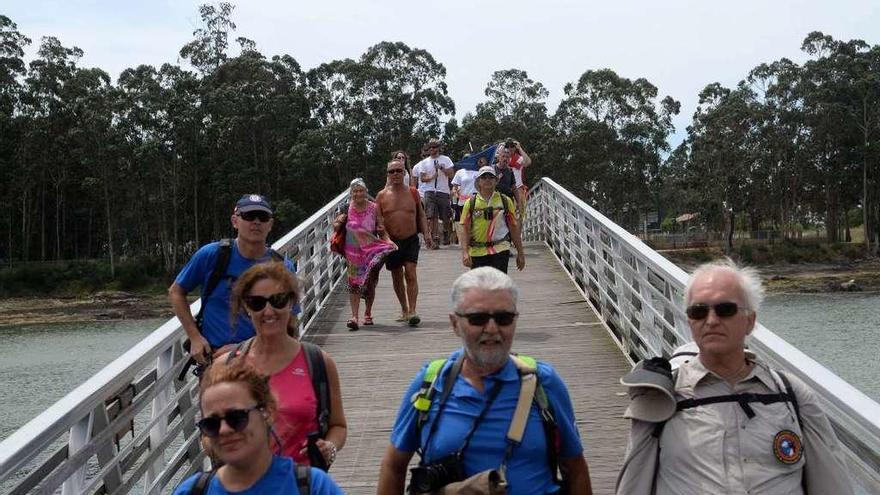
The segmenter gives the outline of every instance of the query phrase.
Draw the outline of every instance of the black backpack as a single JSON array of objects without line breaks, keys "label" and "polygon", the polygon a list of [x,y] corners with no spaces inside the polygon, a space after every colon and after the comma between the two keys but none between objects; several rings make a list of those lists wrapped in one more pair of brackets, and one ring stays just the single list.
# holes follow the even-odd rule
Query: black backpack
[{"label": "black backpack", "polygon": [[496,186],[496,190],[509,197],[514,197],[514,190],[516,182],[513,170],[508,167],[503,169],[495,167],[496,172],[498,175],[498,181]]},{"label": "black backpack", "polygon": [[[298,490],[301,495],[310,495],[311,472],[310,467],[302,465],[296,465],[294,469]],[[217,471],[211,471],[209,472],[201,472],[193,487],[190,492],[190,495],[202,495],[206,493],[211,480]]]}]

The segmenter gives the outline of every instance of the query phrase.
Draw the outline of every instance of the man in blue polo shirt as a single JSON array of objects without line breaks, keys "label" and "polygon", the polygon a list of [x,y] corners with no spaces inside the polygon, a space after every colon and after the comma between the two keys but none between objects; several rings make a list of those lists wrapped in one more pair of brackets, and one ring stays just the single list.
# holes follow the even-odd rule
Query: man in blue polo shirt
[{"label": "man in blue polo shirt", "polygon": [[[450,316],[453,330],[462,340],[463,348],[454,352],[446,361],[433,383],[434,393],[423,425],[417,426],[420,415],[413,402],[424,382],[427,366],[418,373],[405,394],[392,430],[391,441],[381,464],[377,493],[381,495],[403,494],[407,467],[414,452],[420,451],[422,467],[436,465],[456,453],[461,453],[460,470],[465,478],[506,464],[507,493],[511,495],[556,493],[561,487],[555,483],[549,459],[554,456],[565,475],[563,481],[566,493],[577,495],[592,494],[589,473],[575,421],[571,400],[564,383],[549,364],[537,363],[538,382],[545,392],[555,420],[559,441],[558,449],[547,443],[538,403],[532,403],[522,441],[514,446],[506,459],[507,436],[520,394],[520,374],[510,355],[517,317],[516,307],[518,291],[511,278],[493,267],[481,267],[462,274],[453,285],[452,296],[454,311]],[[455,380],[447,399],[442,399],[445,381],[451,377]],[[461,478],[441,481],[442,487]],[[440,488],[432,485],[429,492]]]},{"label": "man in blue polo shirt", "polygon": [[[204,291],[221,256],[221,242],[212,242],[200,248],[181,271],[169,289],[169,295],[173,309],[190,341],[190,353],[199,364],[207,364],[213,356],[218,356],[230,351],[233,345],[254,336],[255,332],[251,320],[242,314],[236,316],[235,324],[231,325],[230,310],[230,299],[231,287],[240,275],[255,264],[272,260],[272,251],[265,243],[273,225],[273,211],[266,197],[255,194],[243,195],[236,204],[231,219],[232,226],[237,232],[236,238],[231,241],[228,266],[216,286],[207,299],[203,299],[202,324],[200,329],[190,310],[186,295],[199,286]],[[284,262],[293,273],[295,268],[288,259]]]}]

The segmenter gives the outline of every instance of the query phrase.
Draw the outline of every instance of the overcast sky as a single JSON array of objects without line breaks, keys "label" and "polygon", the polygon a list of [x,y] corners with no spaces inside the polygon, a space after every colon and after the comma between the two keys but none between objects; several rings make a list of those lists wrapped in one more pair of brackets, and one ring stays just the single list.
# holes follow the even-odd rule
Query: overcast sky
[{"label": "overcast sky", "polygon": [[[838,39],[862,39],[873,45],[880,43],[880,4],[875,0],[819,0],[639,1],[620,0],[601,2],[550,0],[511,1],[447,0],[443,2],[358,0],[344,1],[251,0],[238,2],[233,17],[238,29],[231,37],[244,36],[254,40],[263,55],[291,54],[305,70],[335,59],[357,58],[369,47],[381,41],[402,41],[411,47],[425,49],[446,67],[449,90],[459,119],[485,98],[483,92],[493,70],[521,68],[550,91],[549,108],[552,114],[561,99],[565,84],[574,81],[588,69],[610,68],[626,78],[644,77],[659,88],[660,98],[667,94],[682,102],[682,114],[674,121],[678,132],[670,141],[679,143],[695,109],[697,93],[711,81],[733,86],[758,64],[787,57],[801,63],[805,58],[799,47],[806,34],[817,29]],[[32,57],[41,36],[57,36],[65,46],[79,46],[85,53],[80,65],[101,67],[116,78],[123,69],[141,64],[157,65],[177,61],[180,47],[192,38],[192,31],[199,26],[198,2],[163,0],[79,0],[45,1],[0,0],[0,12],[18,24],[19,30],[35,41],[28,55]]]}]

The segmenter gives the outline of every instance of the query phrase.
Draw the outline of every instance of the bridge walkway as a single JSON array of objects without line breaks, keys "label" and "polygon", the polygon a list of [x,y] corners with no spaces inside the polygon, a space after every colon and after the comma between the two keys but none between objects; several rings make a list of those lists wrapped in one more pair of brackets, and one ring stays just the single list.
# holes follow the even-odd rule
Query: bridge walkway
[{"label": "bridge walkway", "polygon": [[[393,321],[399,310],[388,272],[382,272],[373,313],[376,325],[351,332],[344,326],[350,315],[348,296],[342,284],[337,286],[306,338],[319,344],[334,357],[340,372],[345,410],[349,428],[348,440],[332,470],[333,476],[348,494],[374,494],[379,466],[404,391],[421,365],[429,360],[446,356],[459,346],[447,318],[450,308],[449,291],[454,280],[463,270],[458,247],[447,246],[435,251],[422,251],[419,266],[420,289],[418,310],[423,320],[417,329]],[[629,369],[626,359],[552,254],[543,244],[533,243],[526,246],[527,266],[523,272],[516,272],[511,259],[512,275],[521,290],[518,325],[514,341],[514,350],[551,363],[565,380],[572,398],[596,494],[612,493],[615,479],[625,448],[628,423],[620,417],[628,401],[617,379]]]}]

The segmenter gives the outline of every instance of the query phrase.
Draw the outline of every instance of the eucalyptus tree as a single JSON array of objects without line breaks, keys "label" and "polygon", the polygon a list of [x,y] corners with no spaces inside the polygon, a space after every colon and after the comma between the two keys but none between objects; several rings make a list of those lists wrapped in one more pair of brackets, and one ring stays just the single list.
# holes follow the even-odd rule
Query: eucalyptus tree
[{"label": "eucalyptus tree", "polygon": [[766,195],[764,199],[767,215],[784,237],[790,238],[799,231],[799,226],[808,222],[812,214],[807,206],[811,181],[810,174],[809,134],[803,110],[804,102],[798,88],[803,69],[788,59],[784,58],[774,62],[760,64],[751,71],[745,81],[753,91],[756,99],[755,108],[759,110],[755,116],[759,143],[756,150],[760,164],[766,171]]},{"label": "eucalyptus tree", "polygon": [[549,93],[542,83],[532,80],[525,71],[517,69],[508,69],[494,72],[491,77],[484,92],[488,100],[478,104],[474,113],[467,113],[463,119],[461,128],[456,131],[454,142],[455,149],[461,152],[470,151],[470,145],[480,146],[493,143],[509,137],[519,140],[526,147],[534,161],[536,174],[541,175],[542,163],[538,158],[546,151],[551,132],[546,103]]},{"label": "eucalyptus tree", "polygon": [[[0,223],[6,223],[6,249],[5,256],[11,262],[15,254],[14,229],[16,217],[16,205],[20,196],[20,185],[19,178],[24,175],[21,162],[17,159],[17,149],[23,138],[25,120],[16,116],[22,89],[20,78],[26,73],[26,66],[24,62],[24,48],[30,44],[31,40],[18,31],[17,25],[9,18],[0,14],[0,205],[6,213]],[[27,213],[23,208],[20,212],[23,218]]]},{"label": "eucalyptus tree", "polygon": [[[879,104],[876,87],[871,81],[876,75],[867,73],[862,69],[866,64],[857,63],[870,48],[862,40],[838,41],[820,32],[812,32],[805,39],[801,49],[816,58],[806,61],[800,87],[804,100],[806,117],[812,139],[815,171],[822,186],[821,198],[825,205],[825,223],[828,241],[840,241],[840,221],[845,218],[846,209],[856,206],[859,201],[866,202],[870,138],[877,133],[876,115]],[[848,236],[849,223],[844,225]],[[870,210],[870,205],[864,204],[865,209]]]},{"label": "eucalyptus tree", "polygon": [[726,235],[728,247],[732,247],[732,240],[737,214],[750,213],[755,217],[760,217],[755,203],[759,200],[766,179],[758,162],[760,154],[754,104],[755,95],[744,83],[732,90],[715,83],[704,87],[699,96],[699,103],[689,130],[690,160],[688,171],[690,186],[698,192],[700,210],[709,224],[718,226]]},{"label": "eucalyptus tree", "polygon": [[609,68],[596,71],[590,70],[584,73],[576,83],[565,85],[565,95],[552,120],[555,135],[552,146],[552,168],[548,175],[559,178],[565,186],[621,223],[631,226],[637,225],[639,213],[650,207],[656,207],[652,193],[656,188],[663,152],[668,150],[667,136],[673,131],[672,117],[679,112],[680,104],[669,96],[658,101],[658,92],[655,86],[643,78],[632,80],[619,76]]},{"label": "eucalyptus tree", "polygon": [[[66,186],[74,165],[69,151],[73,148],[70,131],[76,125],[68,97],[72,95],[72,82],[78,69],[76,63],[83,53],[78,47],[65,48],[56,37],[44,37],[37,54],[37,58],[30,63],[21,100],[23,116],[28,120],[27,133],[18,157],[26,167],[25,186],[22,192],[22,208],[29,213],[38,215],[38,219],[28,218],[23,226],[25,259],[30,257],[29,243],[31,230],[37,229],[39,240],[39,259],[46,260],[49,255],[48,223],[53,219],[49,217],[54,213],[57,233],[60,229],[61,216],[60,212]],[[47,206],[48,196],[54,196],[55,208]],[[56,243],[56,257],[61,256]]]},{"label": "eucalyptus tree", "polygon": [[[402,43],[384,42],[369,48],[358,60],[345,59],[322,64],[306,73],[309,98],[316,127],[304,133],[302,142],[295,145],[288,156],[289,163],[300,174],[316,177],[325,191],[339,191],[353,176],[364,176],[374,188],[385,183],[384,164],[393,149],[403,148],[415,155],[427,138],[440,136],[443,118],[454,112],[454,104],[448,93],[445,81],[446,69],[426,51],[409,47]],[[311,171],[321,171],[318,176]]]},{"label": "eucalyptus tree", "polygon": [[237,28],[232,19],[232,12],[236,6],[227,2],[222,2],[216,5],[212,4],[203,4],[198,7],[203,26],[196,29],[193,33],[194,39],[182,47],[180,51],[181,58],[186,59],[204,75],[209,74],[215,70],[227,59],[228,42],[229,34]]}]

